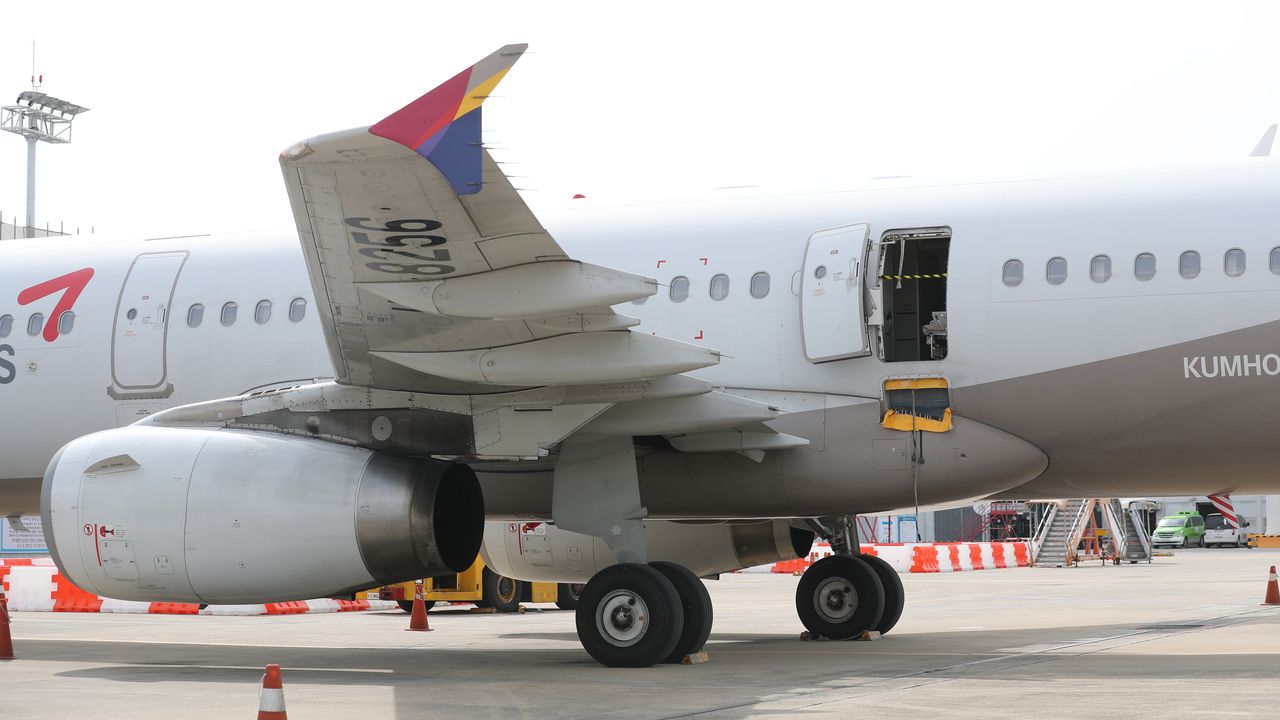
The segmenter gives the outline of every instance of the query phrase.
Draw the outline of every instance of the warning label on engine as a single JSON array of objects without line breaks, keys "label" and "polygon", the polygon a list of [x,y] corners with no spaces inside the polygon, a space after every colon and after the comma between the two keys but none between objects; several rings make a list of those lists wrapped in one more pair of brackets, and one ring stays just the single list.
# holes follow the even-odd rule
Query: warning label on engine
[{"label": "warning label on engine", "polygon": [[42,522],[40,516],[23,516],[17,519],[0,518],[0,552],[47,552],[47,547],[42,528]]}]

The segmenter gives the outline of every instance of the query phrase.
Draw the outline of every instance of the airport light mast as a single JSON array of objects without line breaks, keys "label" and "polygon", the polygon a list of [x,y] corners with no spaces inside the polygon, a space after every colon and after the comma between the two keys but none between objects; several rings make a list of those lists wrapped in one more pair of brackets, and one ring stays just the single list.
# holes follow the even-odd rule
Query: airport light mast
[{"label": "airport light mast", "polygon": [[24,136],[28,142],[27,163],[26,238],[33,237],[35,223],[35,180],[36,146],[38,142],[65,144],[71,142],[71,129],[74,118],[88,109],[40,92],[38,81],[43,81],[42,75],[32,77],[32,90],[20,93],[15,104],[0,109],[0,129]]}]

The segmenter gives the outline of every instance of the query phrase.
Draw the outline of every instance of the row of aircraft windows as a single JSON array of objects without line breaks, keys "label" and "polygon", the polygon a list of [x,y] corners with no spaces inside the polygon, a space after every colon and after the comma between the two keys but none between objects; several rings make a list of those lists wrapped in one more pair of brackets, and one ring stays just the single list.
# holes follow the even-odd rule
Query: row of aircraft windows
[{"label": "row of aircraft windows", "polygon": [[[1227,276],[1236,277],[1244,275],[1247,258],[1244,249],[1232,248],[1225,252],[1223,258],[1223,271]],[[1098,255],[1091,259],[1089,267],[1089,278],[1096,283],[1105,283],[1112,277],[1112,261],[1108,255]],[[1134,277],[1141,281],[1151,280],[1156,274],[1157,264],[1155,254],[1143,252],[1137,255],[1134,261]],[[1045,277],[1050,285],[1061,285],[1068,277],[1068,263],[1064,257],[1053,257],[1046,262]],[[1182,278],[1190,279],[1198,277],[1201,271],[1201,255],[1195,251],[1185,251],[1179,257],[1178,269]],[[1015,287],[1022,283],[1024,272],[1022,260],[1010,259],[1003,265],[1002,280],[1006,286]],[[1269,269],[1274,274],[1280,274],[1280,246],[1270,250]]]},{"label": "row of aircraft windows", "polygon": [[[296,298],[289,304],[288,317],[291,322],[298,323],[305,318],[307,303],[304,298]],[[260,325],[265,324],[270,320],[272,313],[272,303],[268,300],[262,300],[255,306],[254,317],[255,322]],[[235,323],[238,312],[238,305],[234,302],[227,302],[221,308],[220,319],[222,326],[230,326]],[[190,306],[187,313],[187,325],[192,328],[197,328],[203,323],[205,307],[198,303]],[[58,335],[63,336],[70,334],[74,327],[75,315],[74,311],[65,311],[58,318]],[[34,337],[40,334],[44,328],[45,318],[42,313],[33,313],[27,320],[27,334]],[[8,314],[0,316],[0,339],[10,335],[13,329],[14,317]],[[126,312],[126,318],[130,320],[136,319],[138,311],[132,308]]]},{"label": "row of aircraft windows", "polygon": [[[273,306],[271,300],[260,300],[254,308],[254,322],[260,325],[265,324],[271,320]],[[288,317],[291,322],[298,323],[305,318],[307,303],[304,298],[296,298],[289,304]],[[236,322],[238,314],[238,304],[234,302],[227,302],[222,306],[219,316],[221,325],[228,327]],[[187,313],[187,325],[192,328],[198,328],[203,322],[205,311],[205,305],[197,303],[190,306]]]},{"label": "row of aircraft windows", "polygon": [[[672,302],[681,303],[688,299],[690,294],[691,282],[687,276],[678,276],[671,279],[669,286],[669,298]],[[771,281],[768,273],[763,271],[753,274],[750,280],[748,290],[752,298],[763,299],[769,294]],[[726,274],[721,273],[713,276],[709,284],[709,297],[715,301],[722,301],[728,297],[730,289],[730,277]],[[645,297],[632,301],[635,305],[643,304],[649,298]]]},{"label": "row of aircraft windows", "polygon": [[[58,317],[58,335],[68,335],[74,327],[75,315],[73,311],[65,311]],[[44,330],[45,316],[41,313],[34,313],[28,318],[27,329],[28,336],[37,336]],[[14,316],[6,314],[0,317],[0,338],[5,338],[11,334],[14,322]]]}]

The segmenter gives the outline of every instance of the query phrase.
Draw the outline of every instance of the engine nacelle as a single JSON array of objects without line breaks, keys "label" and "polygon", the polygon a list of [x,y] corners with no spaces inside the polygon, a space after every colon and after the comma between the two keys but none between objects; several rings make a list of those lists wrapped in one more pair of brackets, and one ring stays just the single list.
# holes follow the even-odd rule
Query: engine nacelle
[{"label": "engine nacelle", "polygon": [[483,497],[474,473],[465,465],[392,455],[317,440],[256,432],[136,426],[81,437],[60,449],[45,474],[41,502],[49,549],[59,567],[77,586],[104,596],[141,601],[179,601],[227,604],[267,602],[333,596],[373,586],[465,570],[474,560],[483,535]]},{"label": "engine nacelle", "polygon": [[[808,555],[814,540],[814,532],[795,528],[782,519],[715,523],[685,523],[649,520],[644,527],[648,559],[677,562],[701,577]],[[558,582],[586,582],[598,571],[617,562],[604,540],[540,523],[486,522],[482,555],[487,565],[501,575],[527,581]]]}]

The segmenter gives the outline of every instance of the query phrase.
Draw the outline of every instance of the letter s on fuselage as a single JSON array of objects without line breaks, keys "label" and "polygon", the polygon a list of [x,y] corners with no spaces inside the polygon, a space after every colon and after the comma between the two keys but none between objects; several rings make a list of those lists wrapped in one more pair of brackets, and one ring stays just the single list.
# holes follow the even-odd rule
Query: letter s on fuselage
[{"label": "letter s on fuselage", "polygon": [[10,357],[14,356],[14,349],[9,345],[0,345],[0,384],[7,384],[13,381],[16,376],[16,368],[12,363],[4,358],[4,354]]}]

